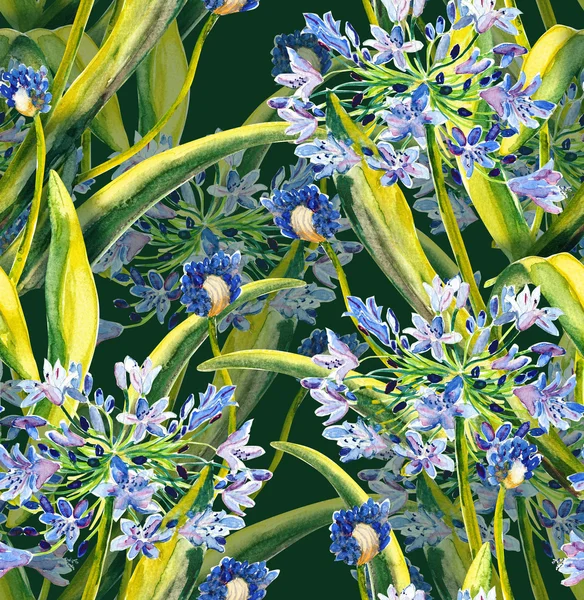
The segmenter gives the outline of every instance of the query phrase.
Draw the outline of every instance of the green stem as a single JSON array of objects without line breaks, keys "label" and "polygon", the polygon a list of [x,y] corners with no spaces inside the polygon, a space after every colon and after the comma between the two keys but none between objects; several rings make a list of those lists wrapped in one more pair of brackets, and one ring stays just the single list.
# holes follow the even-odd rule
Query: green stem
[{"label": "green stem", "polygon": [[539,11],[543,22],[546,29],[550,29],[552,27],[557,24],[557,22],[552,5],[551,6],[550,0],[536,0]]},{"label": "green stem", "polygon": [[498,496],[496,506],[494,518],[494,536],[499,574],[502,588],[503,600],[513,600],[513,595],[511,589],[509,577],[506,569],[504,551],[503,513],[504,509],[505,497],[507,489],[501,484]]},{"label": "green stem", "polygon": [[115,0],[115,3],[113,7],[113,11],[110,17],[104,36],[102,41],[102,45],[107,40],[111,33],[121,13],[125,3],[125,0]]},{"label": "green stem", "polygon": [[[285,442],[288,441],[291,428],[297,412],[308,392],[308,390],[301,387],[294,399],[289,409],[285,419],[279,439],[279,441]],[[273,475],[283,458],[284,451],[277,449],[268,469]],[[263,488],[263,487],[250,497],[254,499],[256,498]]]},{"label": "green stem", "polygon": [[38,600],[47,600],[49,595],[51,586],[51,582],[47,579],[44,579],[42,587],[40,593],[38,597]]},{"label": "green stem", "polygon": [[522,547],[527,567],[532,590],[535,600],[550,600],[537,561],[535,547],[533,541],[533,536],[527,508],[527,502],[524,497],[518,496],[516,497],[517,504],[518,522]]},{"label": "green stem", "polygon": [[482,310],[487,310],[480,293],[474,277],[474,272],[449,198],[447,192],[442,169],[442,160],[433,126],[426,127],[429,160],[440,212],[448,238],[463,279],[470,285],[470,299],[476,314]]},{"label": "green stem", "polygon": [[358,582],[361,600],[370,600],[367,584],[367,576],[366,565],[362,565],[357,567]]},{"label": "green stem", "polygon": [[363,5],[369,21],[371,25],[378,25],[378,20],[370,0],[363,0]]},{"label": "green stem", "polygon": [[[550,147],[549,124],[545,123],[540,130],[539,147],[540,151],[539,160],[539,168],[542,168],[550,159]],[[531,233],[534,240],[535,240],[543,219],[544,211],[540,206],[536,206],[535,218],[531,228]]]},{"label": "green stem", "polygon": [[73,2],[73,0],[54,0],[56,1],[52,4],[43,12],[39,22],[38,21],[37,27],[44,27],[48,24],[64,10],[70,6]]},{"label": "green stem", "polygon": [[134,561],[130,560],[126,558],[125,566],[123,572],[119,590],[117,596],[117,600],[125,600],[128,590],[128,585],[131,579],[132,573],[133,571]]},{"label": "green stem", "polygon": [[141,140],[125,151],[96,167],[80,174],[75,182],[80,183],[100,175],[118,166],[135,155],[147,146],[162,130],[185,99],[189,92],[195,77],[201,54],[204,43],[218,18],[217,15],[211,14],[204,26],[198,38],[190,60],[189,67],[185,81],[181,90],[175,101],[167,111],[156,124]]},{"label": "green stem", "polygon": [[91,167],[91,138],[92,134],[90,129],[86,129],[83,133],[81,137],[82,149],[83,154],[80,166],[81,171],[89,170]]},{"label": "green stem", "polygon": [[98,530],[96,547],[94,551],[92,564],[81,600],[95,600],[99,591],[100,586],[110,542],[113,520],[113,498],[108,498],[101,518],[101,522]]},{"label": "green stem", "polygon": [[[218,343],[217,326],[216,317],[208,318],[209,335],[210,343],[214,357],[221,357],[221,350]],[[237,429],[237,406],[229,406],[229,418],[228,433],[231,434]],[[234,385],[227,369],[220,369],[220,373],[223,380],[224,384],[229,386]]]},{"label": "green stem", "polygon": [[455,446],[457,469],[457,473],[460,495],[461,510],[464,524],[468,539],[472,557],[474,559],[480,550],[482,545],[481,535],[471,489],[470,484],[469,461],[469,454],[465,431],[465,422],[464,418],[456,418],[455,435]]},{"label": "green stem", "polygon": [[62,96],[72,71],[77,53],[95,0],[81,0],[68,39],[64,54],[54,79],[51,91],[52,93],[52,109],[53,113]]},{"label": "green stem", "polygon": [[35,180],[35,189],[29,215],[27,220],[22,239],[9,275],[15,286],[17,285],[23,272],[31,247],[38,220],[42,196],[44,175],[46,158],[46,144],[40,115],[38,112],[34,118],[34,125],[36,137],[37,159],[37,164]]}]

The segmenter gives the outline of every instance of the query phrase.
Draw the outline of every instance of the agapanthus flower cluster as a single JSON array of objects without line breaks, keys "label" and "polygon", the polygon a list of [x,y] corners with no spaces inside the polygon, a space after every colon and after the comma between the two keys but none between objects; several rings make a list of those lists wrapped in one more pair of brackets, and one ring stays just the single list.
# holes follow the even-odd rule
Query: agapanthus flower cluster
[{"label": "agapanthus flower cluster", "polygon": [[12,62],[7,70],[1,73],[0,93],[6,100],[8,107],[13,108],[25,117],[33,117],[39,113],[46,113],[50,111],[52,95],[48,90],[49,86],[48,71],[46,67],[42,65],[37,71],[32,67]]},{"label": "agapanthus flower cluster", "polygon": [[[82,533],[97,519],[107,518],[106,504],[111,506],[111,519],[120,523],[121,534],[111,540],[110,551],[126,551],[130,561],[140,555],[153,559],[159,557],[160,549],[177,531],[193,545],[223,551],[228,533],[244,527],[242,506],[254,506],[250,497],[272,476],[268,470],[250,468],[246,462],[265,453],[261,447],[249,445],[252,421],[248,421],[215,449],[197,440],[210,424],[221,418],[225,408],[235,406],[233,385],[217,388],[210,384],[197,401],[192,393],[178,409],[172,410],[168,396],[149,401],[161,369],[149,359],[142,365],[128,357],[115,365],[115,380],[123,395],[123,407],[118,409],[113,395],[105,395],[99,387],[92,393],[93,380],[90,374],[81,377],[81,366],[72,363],[68,370],[45,363],[45,381],[3,382],[3,397],[23,406],[44,402],[60,407],[66,416],[57,427],[37,416],[7,417],[0,424],[10,427],[8,440],[24,431],[37,442],[24,451],[16,441],[10,449],[0,444],[0,458],[5,470],[0,476],[0,498],[4,509],[23,508],[41,525],[11,528],[8,535],[43,536],[38,550],[18,551],[11,548],[0,554],[0,567],[4,572],[16,566],[32,565],[33,560],[46,560],[63,549],[81,556],[87,552],[93,536],[85,537]],[[204,466],[215,472],[216,491],[229,511],[214,511],[212,504],[169,520],[166,515],[196,483]],[[10,395],[13,389],[26,391],[25,401]],[[74,400],[79,403],[75,415],[69,409]]]}]

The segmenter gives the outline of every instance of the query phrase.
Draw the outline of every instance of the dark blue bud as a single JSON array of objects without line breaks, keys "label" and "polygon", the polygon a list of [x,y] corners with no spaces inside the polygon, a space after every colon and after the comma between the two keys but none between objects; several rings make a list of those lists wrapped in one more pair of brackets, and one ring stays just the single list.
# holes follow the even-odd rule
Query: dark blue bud
[{"label": "dark blue bud", "polygon": [[472,78],[467,80],[466,80],[463,86],[464,91],[468,91],[472,84]]},{"label": "dark blue bud", "polygon": [[169,521],[168,522],[166,525],[167,528],[172,528],[176,527],[178,523],[178,519],[173,519]]},{"label": "dark blue bud", "polygon": [[450,55],[452,59],[456,59],[459,55],[460,51],[460,47],[459,44],[455,44],[451,50],[450,53]]},{"label": "dark blue bud", "polygon": [[88,549],[89,545],[89,541],[85,540],[79,545],[77,552],[77,554],[78,558],[79,558],[83,557],[86,553]]},{"label": "dark blue bud", "polygon": [[514,164],[515,163],[517,159],[516,155],[510,154],[502,158],[501,162],[506,165]]},{"label": "dark blue bud", "polygon": [[475,379],[479,377],[480,375],[481,370],[479,366],[475,366],[471,371],[471,377],[475,378]]},{"label": "dark blue bud", "polygon": [[366,126],[375,120],[375,116],[373,113],[369,113],[363,118],[362,122],[363,126]]},{"label": "dark blue bud", "polygon": [[24,526],[23,532],[25,536],[34,537],[38,536],[39,534],[37,530],[33,527],[29,526],[25,527]]},{"label": "dark blue bud", "polygon": [[493,403],[489,405],[489,410],[497,414],[500,414],[504,412],[504,408],[495,403]]},{"label": "dark blue bud", "polygon": [[9,536],[14,537],[18,536],[23,534],[23,528],[21,527],[12,527],[7,533]]},{"label": "dark blue bud", "polygon": [[476,470],[479,477],[484,481],[486,478],[486,472],[485,468],[482,464],[478,463],[476,465]]},{"label": "dark blue bud", "polygon": [[408,86],[403,84],[394,84],[392,87],[393,90],[397,93],[403,93],[407,91],[408,90]]},{"label": "dark blue bud", "polygon": [[67,484],[67,488],[70,489],[79,489],[82,485],[82,481],[80,480],[76,480]]},{"label": "dark blue bud", "polygon": [[499,340],[495,340],[489,344],[488,349],[489,353],[492,355],[497,352],[499,345]]},{"label": "dark blue bud", "polygon": [[385,394],[391,394],[395,389],[397,385],[397,380],[392,379],[388,381],[386,385],[384,390]]},{"label": "dark blue bud", "polygon": [[102,446],[98,444],[96,444],[95,447],[95,455],[99,457],[103,456],[104,454],[104,450]]},{"label": "dark blue bud", "polygon": [[406,408],[407,406],[407,402],[403,401],[394,406],[394,407],[392,410],[394,414],[400,412]]},{"label": "dark blue bud", "polygon": [[362,152],[367,156],[373,156],[374,153],[373,152],[369,147],[364,146],[363,148],[362,146]]},{"label": "dark blue bud", "polygon": [[179,496],[178,492],[173,488],[170,486],[165,486],[164,489],[167,495],[172,499],[176,500]]},{"label": "dark blue bud", "polygon": [[505,375],[503,375],[498,379],[497,384],[500,387],[505,384],[506,380],[507,380],[507,376]]},{"label": "dark blue bud", "polygon": [[392,442],[396,444],[400,444],[401,442],[401,438],[398,436],[394,434],[389,434],[389,437]]},{"label": "dark blue bud", "polygon": [[501,170],[498,168],[494,168],[489,172],[489,176],[493,178],[499,177],[501,174]]},{"label": "dark blue bud", "polygon": [[426,377],[429,382],[435,384],[441,382],[443,379],[443,377],[437,374],[430,374],[426,376]]},{"label": "dark blue bud", "polygon": [[540,436],[545,434],[547,432],[541,428],[532,428],[529,433],[530,433],[531,436],[536,437],[540,437]]},{"label": "dark blue bud", "polygon": [[128,302],[124,299],[117,299],[115,300],[114,301],[114,306],[119,309],[126,309],[130,308],[130,306]]},{"label": "dark blue bud", "polygon": [[176,470],[179,476],[184,480],[188,480],[188,473],[185,467],[181,465],[176,465]]},{"label": "dark blue bud", "polygon": [[533,154],[534,150],[533,149],[526,146],[521,146],[518,150],[519,153],[523,156],[527,156]]},{"label": "dark blue bud", "polygon": [[473,387],[474,388],[480,390],[485,389],[487,385],[487,382],[484,380],[478,380],[474,382]]},{"label": "dark blue bud", "polygon": [[357,93],[352,99],[352,106],[353,108],[357,108],[362,102],[364,98],[364,94],[362,93]]},{"label": "dark blue bud", "polygon": [[445,80],[445,77],[443,72],[439,72],[435,78],[436,83],[437,83],[440,85],[444,84]]},{"label": "dark blue bud", "polygon": [[46,551],[50,550],[51,546],[49,543],[44,540],[40,540],[42,541],[39,541],[39,546],[41,550]]},{"label": "dark blue bud", "polygon": [[144,456],[136,456],[138,457],[133,457],[132,460],[133,463],[140,466],[145,464],[148,460],[148,458]]},{"label": "dark blue bud", "polygon": [[551,546],[549,542],[544,540],[542,542],[542,548],[547,557],[553,560],[555,557]]},{"label": "dark blue bud", "polygon": [[93,468],[98,467],[100,463],[99,459],[95,458],[89,458],[87,461],[88,466],[93,467]]},{"label": "dark blue bud", "polygon": [[463,107],[462,107],[457,110],[458,114],[463,117],[468,117],[472,116],[473,113],[467,109]]},{"label": "dark blue bud", "polygon": [[558,490],[562,487],[560,483],[554,480],[550,480],[548,483],[548,485],[551,489]]},{"label": "dark blue bud", "polygon": [[439,93],[444,96],[447,96],[451,94],[453,90],[451,86],[446,86],[446,85],[439,88]]},{"label": "dark blue bud", "polygon": [[462,185],[462,178],[460,173],[458,169],[454,168],[452,168],[450,172],[453,179],[456,185]]},{"label": "dark blue bud", "polygon": [[89,421],[83,416],[81,416],[79,420],[79,422],[81,429],[85,432],[87,432],[89,430],[90,426]]}]

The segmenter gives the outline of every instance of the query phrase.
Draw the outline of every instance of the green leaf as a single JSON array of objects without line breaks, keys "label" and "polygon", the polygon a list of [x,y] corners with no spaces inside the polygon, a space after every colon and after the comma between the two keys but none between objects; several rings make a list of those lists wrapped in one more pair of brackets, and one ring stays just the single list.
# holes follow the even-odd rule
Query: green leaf
[{"label": "green leaf", "polygon": [[332,516],[334,512],[346,507],[346,503],[340,499],[336,498],[295,509],[247,527],[230,535],[227,539],[224,554],[209,549],[206,553],[197,583],[200,584],[207,576],[213,567],[220,563],[223,556],[228,556],[241,561],[255,562],[268,561],[281,552],[318,529],[329,526],[332,522]]},{"label": "green leaf", "polygon": [[[188,70],[188,62],[176,21],[169,26],[166,32],[137,70],[137,77],[139,112],[139,130],[142,135],[151,130],[172,105],[184,84]],[[189,101],[188,96],[163,128],[162,133],[172,137],[173,145],[178,145],[184,129],[188,113]]]},{"label": "green leaf", "polygon": [[[208,318],[191,315],[167,334],[166,336],[150,354],[154,366],[162,366],[162,370],[155,379],[151,393],[152,397],[162,397],[168,395],[174,383],[199,347],[208,336]],[[280,279],[272,278],[243,285],[241,294],[237,300],[229,305],[224,311],[217,316],[219,322],[231,312],[243,304],[264,295],[287,289],[306,286],[304,281],[292,279]]]},{"label": "green leaf", "polygon": [[582,184],[573,197],[569,200],[567,205],[561,214],[555,216],[550,225],[543,235],[535,242],[529,254],[541,256],[548,256],[559,252],[571,250],[577,244],[584,234],[584,184]]},{"label": "green leaf", "polygon": [[186,4],[178,17],[178,23],[181,36],[183,40],[190,34],[201,20],[208,14],[208,10],[205,8],[205,4],[198,0],[187,0]]},{"label": "green leaf", "polygon": [[[175,189],[192,178],[196,174],[229,155],[255,145],[287,141],[289,137],[285,134],[286,124],[277,123],[242,127],[214,134],[169,150],[143,161],[114,180],[91,197],[79,207],[78,214],[85,239],[89,260],[93,265],[100,257],[142,214]],[[21,280],[20,291],[24,292],[41,285],[44,277],[44,262],[50,231],[40,224],[29,257],[29,262]]]},{"label": "green leaf", "polygon": [[484,543],[472,564],[466,576],[462,589],[471,591],[471,597],[475,597],[482,589],[487,592],[490,590],[492,574],[492,563],[490,543]]},{"label": "green leaf", "polygon": [[7,69],[11,59],[31,66],[37,69],[46,64],[47,60],[40,47],[27,35],[18,33],[13,30],[1,29],[0,35],[10,43],[7,47],[3,42],[0,51],[0,64]]},{"label": "green leaf", "polygon": [[[124,8],[111,34],[85,70],[72,84],[54,111],[50,113],[45,129],[49,166],[56,166],[74,143],[107,102],[113,96],[155,44],[183,6],[185,0],[170,2],[166,0],[125,0]],[[30,199],[28,192],[32,186],[36,163],[35,141],[33,136],[28,136],[19,148],[0,182],[0,218],[18,215]]]},{"label": "green leaf", "polygon": [[[260,370],[288,375],[298,379],[306,377],[327,377],[331,372],[325,368],[317,366],[310,358],[296,354],[274,350],[243,350],[211,359],[200,364],[198,370],[203,372],[224,369],[243,369]],[[362,376],[357,372],[351,371],[345,380],[346,385],[357,395],[357,403],[354,409],[360,414],[379,421],[384,421],[392,417],[391,408],[385,408],[388,398],[384,392],[385,384],[373,378]]]},{"label": "green leaf", "polygon": [[0,579],[0,597],[3,600],[35,600],[35,597],[30,587],[29,581],[23,568],[17,568],[9,571],[2,577]]},{"label": "green leaf", "polygon": [[47,196],[52,230],[47,269],[45,295],[46,300],[49,347],[48,355],[49,361],[53,364],[58,358],[66,369],[72,361],[81,364],[85,372],[89,370],[97,339],[99,316],[98,298],[93,274],[88,260],[83,237],[73,202],[57,173],[52,170],[49,175]]},{"label": "green leaf", "polygon": [[458,592],[460,588],[466,572],[463,560],[461,558],[458,550],[452,537],[448,537],[435,546],[426,546],[424,549],[428,565],[428,569],[431,574],[435,589],[443,600],[451,600],[457,598]]},{"label": "green leaf", "polygon": [[130,580],[125,600],[177,600],[191,597],[194,592],[199,571],[203,563],[204,551],[201,546],[195,547],[178,533],[178,529],[187,519],[187,511],[201,512],[212,502],[214,493],[213,474],[209,467],[205,467],[196,483],[174,508],[167,515],[165,521],[179,519],[174,536],[167,542],[159,546],[160,556],[154,561],[144,556],[140,559]]},{"label": "green leaf", "polygon": [[9,24],[16,29],[22,31],[26,31],[35,25],[42,13],[45,4],[45,0],[0,0],[0,12]]},{"label": "green leaf", "polygon": [[[560,100],[574,77],[578,75],[584,65],[584,32],[562,25],[556,25],[544,33],[534,45],[524,60],[522,71],[526,74],[526,83],[530,83],[538,73],[542,77],[542,86],[531,96],[535,100],[546,100],[557,104]],[[515,152],[523,145],[540,129],[532,129],[522,125],[518,135],[503,140],[500,151],[503,156]]]},{"label": "green leaf", "polygon": [[[332,460],[319,452],[310,448],[288,442],[272,442],[272,446],[277,449],[290,454],[310,465],[325,477],[349,507],[360,506],[369,500],[369,495],[339,466]],[[395,534],[392,530],[389,545],[371,562],[376,588],[385,591],[392,581],[399,592],[410,584],[409,570]]]}]

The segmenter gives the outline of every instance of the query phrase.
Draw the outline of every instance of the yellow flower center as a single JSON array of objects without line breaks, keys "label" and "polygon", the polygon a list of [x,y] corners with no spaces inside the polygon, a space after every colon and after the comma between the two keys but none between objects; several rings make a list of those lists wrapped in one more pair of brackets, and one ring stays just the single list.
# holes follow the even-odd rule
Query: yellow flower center
[{"label": "yellow flower center", "polygon": [[369,562],[380,552],[379,543],[379,537],[373,528],[369,525],[360,522],[354,529],[352,536],[357,542],[361,551],[361,556],[357,564],[360,566]]},{"label": "yellow flower center", "polygon": [[214,317],[223,311],[230,304],[230,291],[228,286],[222,278],[215,275],[210,275],[202,286],[208,293],[211,303],[211,309],[209,313],[209,317]]},{"label": "yellow flower center", "polygon": [[24,87],[19,87],[13,97],[15,107],[18,112],[24,116],[29,117],[34,117],[37,112],[37,110],[27,92]]},{"label": "yellow flower center", "polygon": [[212,11],[216,14],[221,15],[225,15],[240,12],[243,7],[247,4],[247,0],[226,0],[224,5]]},{"label": "yellow flower center", "polygon": [[227,583],[227,591],[226,600],[247,600],[249,596],[249,587],[247,583],[241,578],[237,578]]},{"label": "yellow flower center", "polygon": [[512,489],[516,488],[522,484],[525,480],[525,473],[528,471],[524,464],[520,461],[515,461],[510,470],[508,471],[507,476],[503,479],[503,483],[507,489]]},{"label": "yellow flower center", "polygon": [[319,243],[325,241],[325,238],[316,232],[313,225],[313,219],[314,213],[307,207],[300,205],[293,210],[291,214],[291,224],[292,228],[299,238],[306,241]]}]

